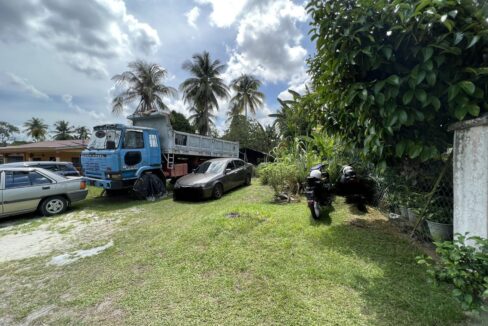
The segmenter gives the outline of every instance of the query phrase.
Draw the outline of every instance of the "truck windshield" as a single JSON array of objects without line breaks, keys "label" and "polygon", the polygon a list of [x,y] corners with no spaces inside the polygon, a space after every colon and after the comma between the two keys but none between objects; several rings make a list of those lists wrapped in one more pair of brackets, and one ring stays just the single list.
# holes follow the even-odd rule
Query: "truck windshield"
[{"label": "truck windshield", "polygon": [[88,145],[88,149],[114,149],[118,148],[119,143],[121,134],[121,130],[111,129],[105,130],[96,130],[92,137],[91,137],[90,141]]},{"label": "truck windshield", "polygon": [[215,161],[213,162],[205,162],[200,165],[195,171],[195,173],[217,173],[222,172],[226,164],[226,161]]}]

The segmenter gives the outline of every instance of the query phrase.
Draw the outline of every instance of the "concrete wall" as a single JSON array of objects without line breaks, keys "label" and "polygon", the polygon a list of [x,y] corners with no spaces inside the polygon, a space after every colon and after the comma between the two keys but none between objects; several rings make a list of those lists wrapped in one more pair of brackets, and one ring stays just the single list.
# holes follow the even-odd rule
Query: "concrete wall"
[{"label": "concrete wall", "polygon": [[455,130],[454,143],[453,173],[454,197],[454,232],[463,234],[469,232],[470,237],[476,235],[484,238],[488,238],[488,116],[460,123],[453,125],[450,129]]}]

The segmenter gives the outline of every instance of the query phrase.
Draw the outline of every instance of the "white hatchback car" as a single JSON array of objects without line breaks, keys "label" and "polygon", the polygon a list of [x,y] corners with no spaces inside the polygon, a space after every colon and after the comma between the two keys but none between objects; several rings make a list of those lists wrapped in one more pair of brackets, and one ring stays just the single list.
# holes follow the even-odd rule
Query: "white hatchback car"
[{"label": "white hatchback car", "polygon": [[40,168],[0,166],[0,217],[22,214],[37,211],[46,216],[50,216],[64,212],[73,202],[80,201],[86,198],[87,194],[86,183],[82,177],[72,178],[66,178],[45,169]]}]

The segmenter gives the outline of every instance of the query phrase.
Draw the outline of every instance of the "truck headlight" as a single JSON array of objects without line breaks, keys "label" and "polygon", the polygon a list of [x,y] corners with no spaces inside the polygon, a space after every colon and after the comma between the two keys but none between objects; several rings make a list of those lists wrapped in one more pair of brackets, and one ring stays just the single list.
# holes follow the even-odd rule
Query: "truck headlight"
[{"label": "truck headlight", "polygon": [[122,175],[119,173],[107,173],[106,175],[108,179],[116,180],[120,180],[122,179]]}]

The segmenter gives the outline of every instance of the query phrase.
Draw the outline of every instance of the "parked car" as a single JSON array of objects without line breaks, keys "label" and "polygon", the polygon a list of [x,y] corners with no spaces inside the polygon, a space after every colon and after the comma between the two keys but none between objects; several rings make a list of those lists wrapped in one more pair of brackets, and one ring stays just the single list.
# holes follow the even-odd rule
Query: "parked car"
[{"label": "parked car", "polygon": [[174,199],[186,198],[190,199],[197,198],[212,198],[217,199],[221,198],[223,194],[229,190],[242,185],[248,185],[251,183],[252,169],[252,165],[236,158],[220,158],[206,161],[200,165],[192,173],[182,177],[175,182],[174,189]]},{"label": "parked car", "polygon": [[66,178],[43,168],[19,167],[5,166],[4,164],[0,169],[0,215],[1,217],[38,211],[45,216],[50,216],[64,212],[72,203],[85,199],[87,195],[86,183],[82,177],[75,177]]},{"label": "parked car", "polygon": [[74,163],[68,162],[42,161],[25,161],[23,162],[7,163],[0,166],[15,167],[36,167],[45,169],[65,177],[79,177],[80,174],[73,164]]}]

